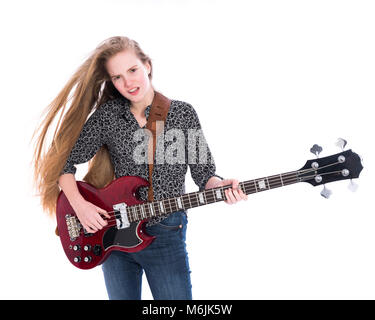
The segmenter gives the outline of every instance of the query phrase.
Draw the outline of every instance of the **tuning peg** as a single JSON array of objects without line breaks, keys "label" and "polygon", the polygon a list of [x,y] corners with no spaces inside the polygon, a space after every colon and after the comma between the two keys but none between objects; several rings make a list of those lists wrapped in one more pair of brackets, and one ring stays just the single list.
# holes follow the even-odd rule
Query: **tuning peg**
[{"label": "tuning peg", "polygon": [[331,196],[332,192],[330,189],[326,188],[325,184],[323,188],[323,189],[320,194],[322,194],[320,195],[327,199]]},{"label": "tuning peg", "polygon": [[336,143],[335,142],[336,146],[337,146],[343,150],[341,151],[343,151],[347,143],[348,142],[344,139],[340,138],[339,137]]},{"label": "tuning peg", "polygon": [[323,149],[322,148],[322,147],[316,144],[315,143],[312,147],[311,149],[310,147],[310,152],[317,156],[318,158],[319,156],[319,155]]},{"label": "tuning peg", "polygon": [[358,188],[358,184],[356,184],[351,178],[349,185],[348,184],[348,189],[353,192],[356,192]]}]

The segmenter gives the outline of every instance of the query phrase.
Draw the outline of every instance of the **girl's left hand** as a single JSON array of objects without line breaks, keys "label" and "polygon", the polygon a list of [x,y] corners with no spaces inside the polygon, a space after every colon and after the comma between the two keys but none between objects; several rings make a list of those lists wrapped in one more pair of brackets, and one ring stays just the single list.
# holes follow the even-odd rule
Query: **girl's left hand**
[{"label": "girl's left hand", "polygon": [[247,195],[243,193],[239,186],[239,181],[236,179],[229,179],[219,180],[218,178],[218,181],[215,181],[214,186],[209,186],[212,188],[224,186],[228,185],[232,185],[232,188],[227,189],[224,191],[227,200],[223,201],[228,204],[233,204],[239,201],[244,200],[248,200],[248,196]]}]

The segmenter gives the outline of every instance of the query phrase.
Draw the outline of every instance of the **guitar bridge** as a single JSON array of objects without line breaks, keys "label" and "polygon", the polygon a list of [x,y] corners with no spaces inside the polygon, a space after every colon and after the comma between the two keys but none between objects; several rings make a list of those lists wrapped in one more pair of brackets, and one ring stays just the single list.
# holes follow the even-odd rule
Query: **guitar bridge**
[{"label": "guitar bridge", "polygon": [[114,212],[116,220],[117,229],[121,229],[128,228],[130,225],[130,223],[128,219],[126,208],[127,207],[126,203],[121,203],[113,205]]},{"label": "guitar bridge", "polygon": [[67,214],[65,217],[68,231],[69,235],[71,241],[75,241],[79,236],[80,230],[82,226],[76,216],[74,216]]}]

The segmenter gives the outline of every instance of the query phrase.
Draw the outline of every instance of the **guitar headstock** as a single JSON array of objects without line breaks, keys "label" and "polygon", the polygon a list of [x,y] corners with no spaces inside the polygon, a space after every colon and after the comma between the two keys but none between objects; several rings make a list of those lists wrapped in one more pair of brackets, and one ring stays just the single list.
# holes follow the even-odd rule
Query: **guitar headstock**
[{"label": "guitar headstock", "polygon": [[330,156],[309,160],[306,163],[298,172],[298,179],[303,182],[307,182],[314,186],[321,185],[336,181],[358,178],[363,168],[360,156],[351,150],[347,150]]}]

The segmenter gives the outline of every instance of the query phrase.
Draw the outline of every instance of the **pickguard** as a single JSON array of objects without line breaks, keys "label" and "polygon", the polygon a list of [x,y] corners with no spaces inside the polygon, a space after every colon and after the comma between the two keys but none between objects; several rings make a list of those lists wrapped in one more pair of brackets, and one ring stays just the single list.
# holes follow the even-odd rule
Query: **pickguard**
[{"label": "pickguard", "polygon": [[105,250],[106,250],[112,246],[119,246],[125,248],[132,248],[137,246],[144,241],[138,236],[137,231],[138,225],[142,222],[132,222],[129,227],[124,229],[120,229],[120,230],[115,227],[110,228],[104,233],[103,238],[103,246]]}]

